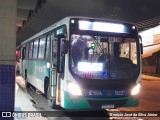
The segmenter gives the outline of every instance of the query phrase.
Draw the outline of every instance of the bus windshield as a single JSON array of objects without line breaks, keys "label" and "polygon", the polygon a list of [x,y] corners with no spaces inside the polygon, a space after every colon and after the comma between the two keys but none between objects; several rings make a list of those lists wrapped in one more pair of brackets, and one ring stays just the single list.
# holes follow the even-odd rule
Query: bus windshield
[{"label": "bus windshield", "polygon": [[88,35],[84,35],[72,34],[71,37],[71,65],[71,70],[77,75],[83,78],[90,79],[106,80],[107,79],[130,79],[136,76],[139,71],[138,70],[137,47],[136,43],[137,39],[132,37],[106,36],[102,36],[98,35],[96,36]]}]

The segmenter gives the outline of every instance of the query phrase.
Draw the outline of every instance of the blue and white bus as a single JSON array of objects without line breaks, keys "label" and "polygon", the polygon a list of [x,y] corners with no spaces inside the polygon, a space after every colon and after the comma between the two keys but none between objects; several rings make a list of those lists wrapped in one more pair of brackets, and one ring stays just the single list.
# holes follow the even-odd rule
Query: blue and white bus
[{"label": "blue and white bus", "polygon": [[141,83],[141,61],[142,45],[135,25],[126,22],[84,17],[67,17],[52,25],[28,39],[21,43],[21,73],[26,82],[26,85],[31,84],[46,95],[50,106],[53,107],[58,105],[66,109],[74,110],[75,109],[106,109],[122,107],[129,107],[138,106],[139,100],[139,94]]}]

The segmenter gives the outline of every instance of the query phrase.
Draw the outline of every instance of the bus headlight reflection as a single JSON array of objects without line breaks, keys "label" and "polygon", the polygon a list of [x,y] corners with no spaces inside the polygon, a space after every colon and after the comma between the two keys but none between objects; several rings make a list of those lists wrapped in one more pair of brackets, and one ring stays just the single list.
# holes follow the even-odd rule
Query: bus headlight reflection
[{"label": "bus headlight reflection", "polygon": [[50,63],[47,62],[47,68],[50,68]]},{"label": "bus headlight reflection", "polygon": [[140,84],[139,82],[132,90],[131,93],[131,95],[135,95],[139,93],[141,85]]},{"label": "bus headlight reflection", "polygon": [[80,87],[75,83],[70,82],[68,85],[68,88],[69,92],[73,94],[74,95],[82,95]]}]

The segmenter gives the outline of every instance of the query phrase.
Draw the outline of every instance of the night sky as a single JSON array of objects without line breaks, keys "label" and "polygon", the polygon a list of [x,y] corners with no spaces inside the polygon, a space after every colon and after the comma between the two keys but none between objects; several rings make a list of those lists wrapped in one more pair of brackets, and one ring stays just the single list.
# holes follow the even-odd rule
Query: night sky
[{"label": "night sky", "polygon": [[47,0],[47,2],[38,12],[29,22],[24,29],[17,33],[17,46],[22,41],[23,41],[38,32],[49,26],[63,18],[67,16],[83,16],[96,17],[113,19],[130,22],[136,23],[141,21],[159,16],[160,16],[160,0]]}]

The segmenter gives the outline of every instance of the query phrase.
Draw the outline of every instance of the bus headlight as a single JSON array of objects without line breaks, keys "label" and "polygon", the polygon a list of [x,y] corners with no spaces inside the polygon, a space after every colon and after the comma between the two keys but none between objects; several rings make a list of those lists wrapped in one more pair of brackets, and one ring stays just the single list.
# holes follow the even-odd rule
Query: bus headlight
[{"label": "bus headlight", "polygon": [[140,84],[139,82],[132,90],[131,93],[131,95],[135,95],[139,93],[141,85]]},{"label": "bus headlight", "polygon": [[81,90],[78,84],[71,82],[68,84],[68,88],[69,92],[73,94],[74,95],[82,95]]}]

